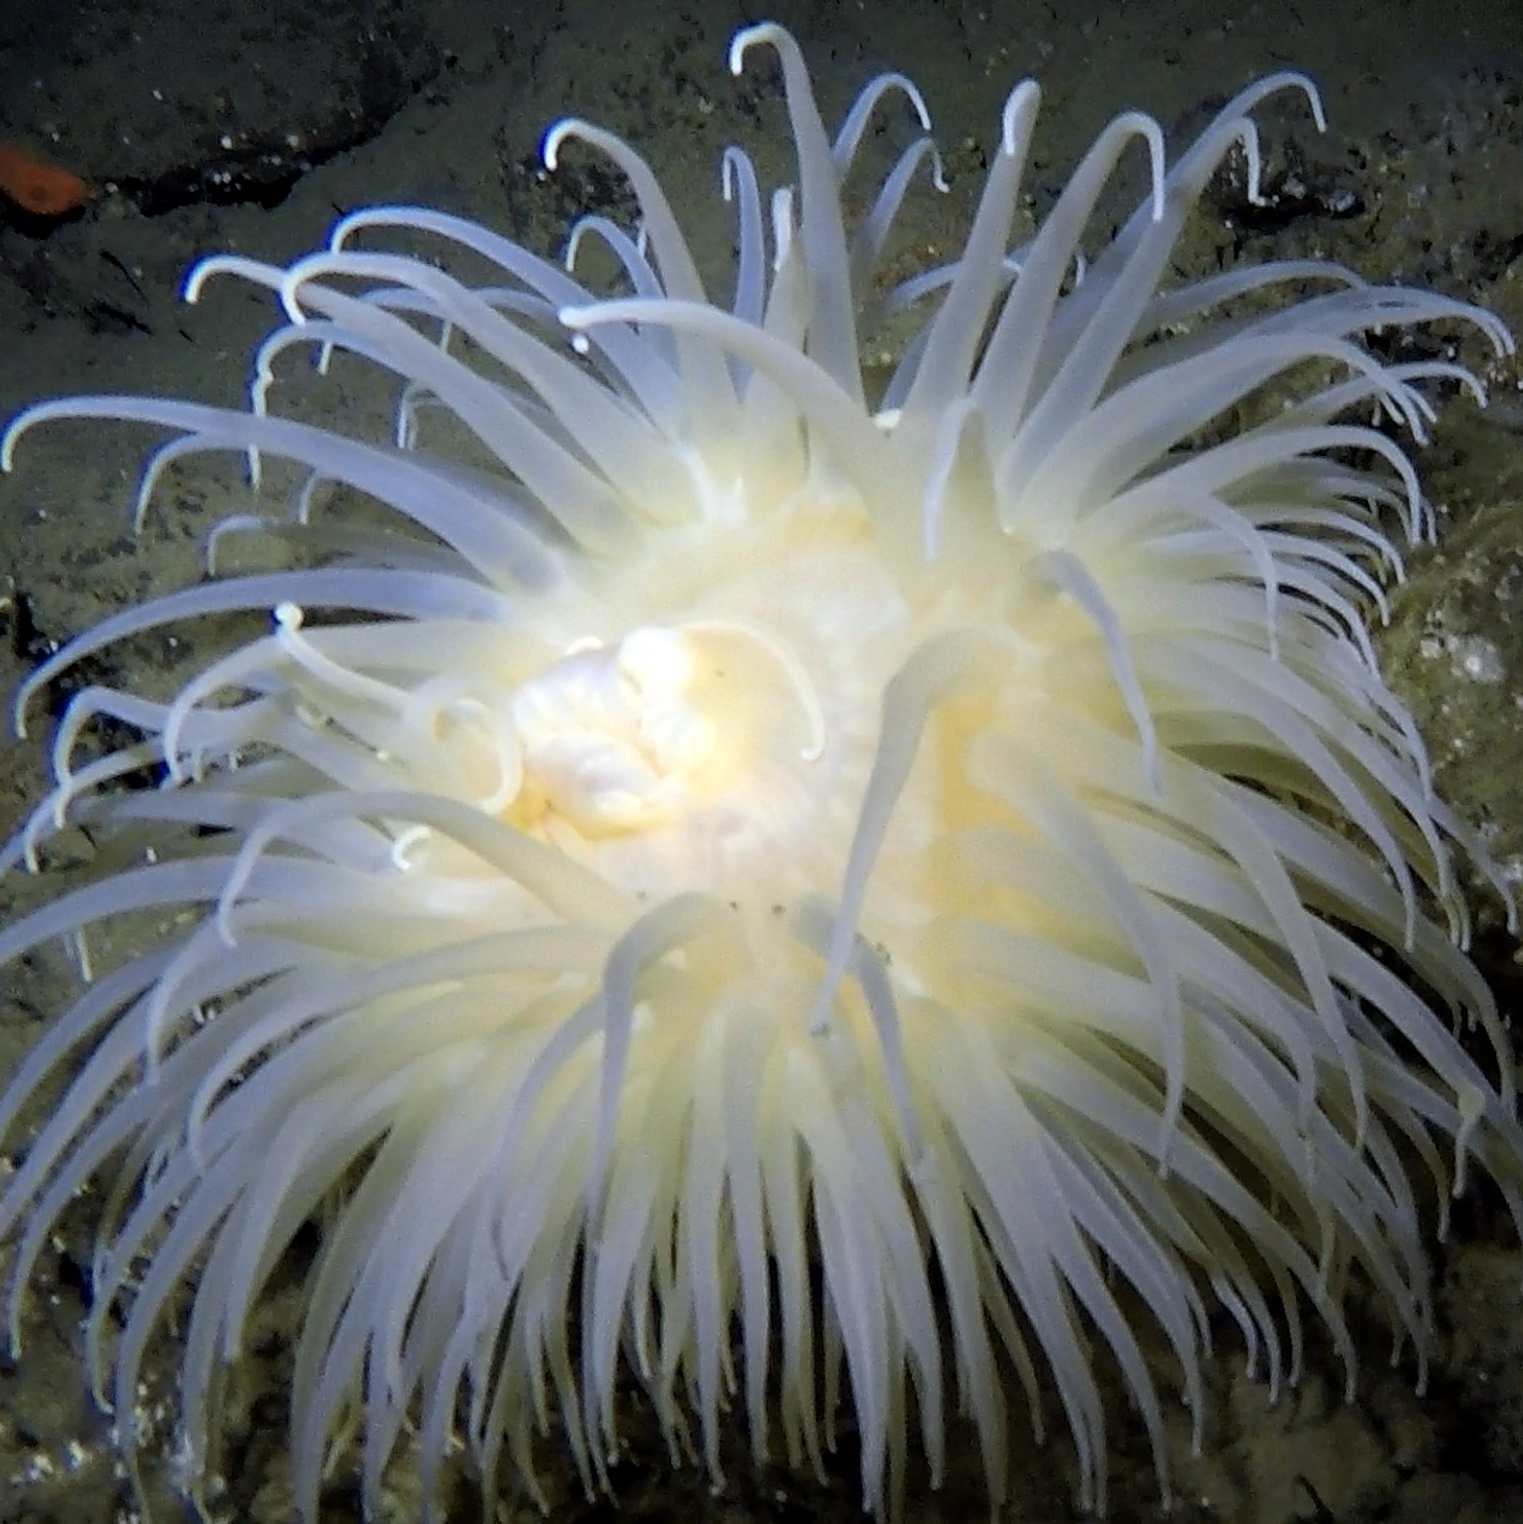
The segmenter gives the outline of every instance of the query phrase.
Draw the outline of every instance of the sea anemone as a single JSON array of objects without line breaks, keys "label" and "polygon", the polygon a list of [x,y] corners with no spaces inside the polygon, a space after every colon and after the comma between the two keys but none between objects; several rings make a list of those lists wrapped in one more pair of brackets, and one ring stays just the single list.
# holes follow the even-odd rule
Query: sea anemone
[{"label": "sea anemone", "polygon": [[[1473,834],[1434,794],[1422,740],[1377,669],[1365,615],[1432,517],[1400,438],[1422,439],[1439,391],[1480,387],[1438,344],[1401,346],[1415,325],[1470,327],[1503,352],[1512,341],[1485,311],[1312,260],[1265,262],[1163,286],[1182,227],[1227,161],[1259,192],[1256,106],[1283,91],[1320,105],[1303,76],[1277,73],[1238,93],[1170,167],[1158,124],[1129,112],[1103,130],[1027,242],[1012,241],[1039,90],[1015,88],[961,255],[890,288],[881,267],[907,191],[940,163],[922,136],[864,193],[856,160],[870,126],[895,97],[928,122],[909,80],[879,75],[829,137],[795,40],[771,23],[738,33],[730,67],[767,48],[781,63],[797,182],[766,197],[745,151],[722,161],[737,228],[733,298],[716,306],[652,171],[627,143],[575,119],[549,132],[548,167],[577,145],[605,155],[639,198],[638,234],[588,215],[570,241],[611,252],[624,289],[610,295],[474,222],[409,206],[346,215],[325,248],[282,269],[230,254],[200,264],[186,296],[229,274],[273,291],[285,321],[259,348],[248,411],[121,395],[42,402],[9,424],[0,458],[47,420],[126,419],[173,432],[146,468],[138,512],[171,462],[212,450],[300,468],[293,512],[225,520],[208,551],[259,534],[283,560],[118,611],[40,664],[17,708],[89,656],[144,632],[235,610],[273,610],[273,626],[194,672],[166,703],[100,684],[72,696],[53,747],[54,787],[0,858],[36,871],[58,837],[102,852],[90,878],[0,930],[0,964],[59,937],[76,948],[84,988],[26,1056],[0,1104],[10,1134],[49,1100],[0,1197],[13,1342],[40,1250],[80,1188],[103,1175],[87,1363],[136,1475],[135,1394],[157,1331],[185,1300],[179,1392],[191,1493],[210,1469],[223,1375],[303,1225],[318,1223],[289,1389],[296,1506],[315,1520],[325,1471],[353,1440],[368,1507],[406,1428],[435,1510],[447,1451],[461,1443],[489,1490],[504,1466],[534,1491],[536,1437],[556,1431],[590,1491],[608,1486],[632,1381],[671,1445],[720,1477],[721,1434],[738,1405],[755,1455],[820,1472],[842,1410],[853,1415],[865,1506],[892,1510],[914,1446],[940,1480],[952,1407],[972,1422],[994,1505],[1006,1497],[1012,1398],[1067,1419],[1082,1506],[1106,1506],[1106,1387],[1129,1391],[1168,1490],[1165,1406],[1181,1396],[1199,1428],[1212,1317],[1225,1313],[1271,1391],[1298,1376],[1308,1306],[1354,1380],[1348,1288],[1368,1284],[1421,1367],[1433,1335],[1425,1238],[1476,1163],[1522,1212],[1523,1149],[1502,1022],[1469,957],[1457,857],[1499,878]],[[399,380],[394,438],[370,442],[272,411],[276,362],[309,346],[323,365],[353,355]],[[882,387],[869,386],[863,335],[889,309],[912,331]],[[1134,152],[1150,169],[1142,203],[1107,236],[1090,226]],[[158,928],[108,967],[92,967],[87,942],[115,916]],[[1482,1063],[1454,1033],[1460,1017],[1485,1037]],[[432,257],[370,249],[389,234]]]}]

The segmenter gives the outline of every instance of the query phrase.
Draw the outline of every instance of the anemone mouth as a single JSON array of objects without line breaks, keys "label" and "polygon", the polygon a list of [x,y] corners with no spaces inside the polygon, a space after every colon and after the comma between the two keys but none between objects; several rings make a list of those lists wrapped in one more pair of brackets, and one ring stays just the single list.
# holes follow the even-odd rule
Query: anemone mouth
[{"label": "anemone mouth", "polygon": [[[0,965],[57,936],[78,948],[86,987],[41,1037],[0,1100],[7,1133],[37,1097],[58,1096],[0,1195],[14,1343],[26,1284],[67,1201],[115,1168],[100,1228],[88,1358],[137,1474],[130,1412],[155,1330],[187,1290],[180,1390],[193,1479],[217,1422],[216,1387],[293,1235],[339,1193],[302,1306],[291,1406],[297,1511],[316,1520],[322,1477],[357,1410],[366,1508],[378,1511],[385,1463],[412,1429],[430,1517],[457,1437],[490,1488],[503,1458],[533,1485],[535,1440],[555,1421],[588,1491],[608,1486],[625,1372],[644,1384],[672,1449],[696,1449],[717,1481],[724,1415],[741,1395],[753,1451],[821,1472],[842,1397],[855,1409],[864,1505],[881,1516],[898,1505],[916,1424],[931,1482],[940,1480],[953,1392],[976,1432],[994,1505],[1006,1495],[1010,1391],[1067,1419],[1082,1507],[1106,1505],[1106,1399],[1089,1350],[1103,1349],[1141,1417],[1167,1494],[1166,1385],[1177,1382],[1199,1433],[1210,1310],[1224,1307],[1272,1390],[1298,1375],[1307,1302],[1354,1376],[1342,1291],[1364,1274],[1423,1359],[1432,1330],[1419,1167],[1443,1200],[1477,1162],[1523,1213],[1523,1160],[1505,1032],[1463,943],[1455,844],[1498,878],[1475,837],[1433,794],[1421,738],[1376,669],[1364,612],[1431,514],[1396,429],[1421,439],[1441,387],[1477,383],[1451,360],[1386,365],[1364,342],[1377,329],[1463,324],[1502,351],[1512,340],[1485,312],[1318,262],[1283,261],[1161,287],[1181,229],[1224,158],[1242,152],[1257,190],[1256,107],[1280,90],[1318,99],[1301,75],[1274,75],[1238,94],[1172,166],[1155,122],[1128,112],[1099,135],[1029,243],[1010,246],[1039,92],[1017,86],[962,255],[888,295],[918,321],[880,396],[867,399],[859,333],[903,201],[938,160],[917,135],[848,224],[842,194],[869,126],[898,97],[925,134],[925,103],[902,75],[870,81],[832,139],[793,39],[768,23],[737,34],[731,68],[765,47],[779,60],[797,157],[797,182],[765,199],[748,155],[728,149],[722,179],[739,231],[729,304],[710,301],[665,195],[635,149],[579,120],[551,129],[544,155],[599,151],[627,176],[642,208],[639,236],[593,217],[571,233],[607,244],[629,289],[608,297],[487,228],[423,208],[366,208],[288,268],[219,255],[191,273],[188,300],[219,275],[266,287],[285,319],[258,351],[247,410],[120,396],[39,403],[0,435],[0,467],[34,425],[109,417],[172,431],[143,472],[137,518],[167,468],[200,450],[242,453],[257,491],[285,459],[301,481],[287,518],[235,515],[212,540],[258,532],[312,553],[286,570],[214,580],[115,614],[41,663],[15,710],[84,657],[147,630],[232,609],[273,610],[270,632],[213,660],[165,703],[98,686],[72,699],[53,745],[55,786],[0,858],[35,869],[74,825],[121,845],[115,866],[0,930]],[[277,372],[289,350],[367,362],[399,383],[392,437],[367,441],[278,413]],[[97,972],[84,954],[98,924],[138,912],[169,918],[164,936]],[[1122,157],[1143,151],[1150,190],[1110,238],[1089,226]],[[323,482],[368,494],[404,526],[391,536],[314,511]],[[400,231],[491,269],[476,282],[372,245]],[[1450,1032],[1462,1014],[1491,1040],[1495,1077]],[[1144,1355],[1144,1317],[1173,1352],[1167,1377]],[[121,788],[147,765],[165,771],[158,791]],[[85,747],[99,721],[139,739]]]}]

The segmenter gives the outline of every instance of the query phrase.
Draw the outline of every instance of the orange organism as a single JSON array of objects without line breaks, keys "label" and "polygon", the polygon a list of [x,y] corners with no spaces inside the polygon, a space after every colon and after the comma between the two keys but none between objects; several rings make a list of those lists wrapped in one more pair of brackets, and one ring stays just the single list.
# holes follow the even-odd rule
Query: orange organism
[{"label": "orange organism", "polygon": [[35,216],[60,217],[83,206],[93,197],[90,187],[77,175],[41,160],[20,145],[10,142],[0,142],[0,195],[22,210]]}]

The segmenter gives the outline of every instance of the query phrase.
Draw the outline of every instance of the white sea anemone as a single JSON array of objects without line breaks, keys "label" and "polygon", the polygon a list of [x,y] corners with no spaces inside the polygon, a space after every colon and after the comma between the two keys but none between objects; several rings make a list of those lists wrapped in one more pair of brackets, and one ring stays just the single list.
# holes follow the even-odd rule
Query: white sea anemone
[{"label": "white sea anemone", "polygon": [[[1354,1376],[1345,1289],[1363,1276],[1422,1361],[1432,1335],[1424,1231],[1476,1160],[1520,1211],[1523,1153],[1499,1014],[1468,956],[1451,843],[1476,843],[1433,793],[1421,739],[1377,670],[1363,612],[1430,516],[1396,431],[1421,440],[1437,389],[1476,382],[1447,359],[1382,360],[1364,340],[1438,322],[1511,343],[1484,311],[1315,262],[1264,263],[1161,289],[1181,227],[1226,159],[1260,174],[1252,110],[1273,93],[1318,98],[1302,76],[1280,73],[1240,92],[1170,168],[1156,122],[1128,112],[1102,132],[1028,243],[1010,243],[1039,91],[1016,88],[963,253],[886,298],[922,316],[882,396],[868,398],[860,349],[880,256],[930,142],[913,142],[848,228],[841,193],[874,113],[916,90],[897,74],[873,80],[829,139],[795,41],[769,24],[736,36],[731,67],[765,46],[782,62],[798,182],[765,198],[745,152],[724,155],[739,237],[732,303],[713,305],[652,172],[627,144],[576,120],[549,133],[549,166],[576,142],[608,156],[640,199],[640,236],[588,217],[628,282],[612,299],[484,227],[416,207],[377,207],[343,218],[328,247],[283,269],[228,255],[201,264],[187,291],[230,273],[276,292],[286,321],[260,348],[249,411],[117,395],[42,403],[11,423],[2,447],[55,418],[128,419],[174,431],[145,474],[201,450],[286,458],[306,473],[292,518],[227,522],[308,559],[160,597],[79,635],[29,677],[17,708],[84,657],[144,631],[233,609],[274,609],[271,632],[207,664],[168,704],[100,686],[72,698],[54,747],[55,786],[0,861],[34,867],[75,824],[114,844],[109,868],[0,931],[0,964],[56,937],[79,944],[86,987],[37,1042],[0,1103],[13,1135],[39,1095],[57,1095],[3,1189],[13,1340],[40,1249],[79,1188],[107,1173],[87,1342],[92,1376],[134,1463],[133,1400],[153,1337],[187,1289],[180,1394],[193,1478],[218,1427],[218,1382],[300,1226],[322,1216],[290,1391],[296,1502],[314,1520],[329,1454],[357,1433],[368,1505],[407,1425],[429,1497],[457,1436],[491,1489],[502,1461],[533,1486],[535,1435],[555,1428],[593,1490],[619,1451],[620,1378],[634,1375],[670,1441],[719,1475],[722,1425],[741,1406],[754,1452],[820,1471],[840,1404],[855,1414],[865,1505],[892,1508],[913,1439],[939,1479],[950,1404],[972,1418],[995,1505],[1006,1495],[1010,1397],[1067,1418],[1084,1507],[1107,1501],[1100,1359],[1130,1391],[1168,1488],[1164,1409],[1177,1391],[1199,1421],[1210,1318],[1224,1309],[1271,1389],[1297,1377],[1308,1305]],[[270,412],[272,366],[300,346],[381,366],[402,384],[394,441],[366,442]],[[1112,237],[1089,229],[1098,200],[1131,154],[1151,160],[1151,191]],[[106,970],[84,957],[91,927],[135,911],[166,919],[162,933]],[[495,274],[480,285],[364,243],[397,230]],[[392,528],[312,514],[315,483],[341,483],[393,511]],[[1496,1078],[1451,1031],[1461,1014],[1490,1038]],[[1144,1356],[1144,1316],[1173,1356]]]}]

